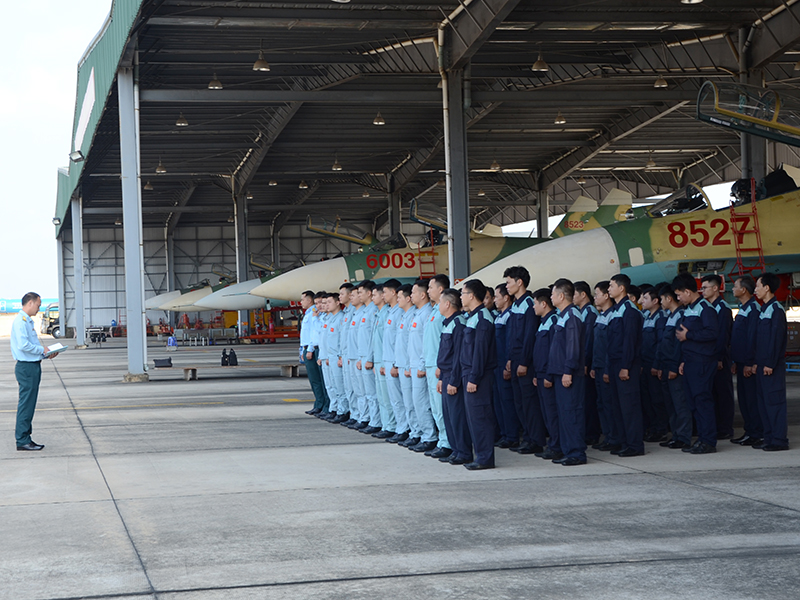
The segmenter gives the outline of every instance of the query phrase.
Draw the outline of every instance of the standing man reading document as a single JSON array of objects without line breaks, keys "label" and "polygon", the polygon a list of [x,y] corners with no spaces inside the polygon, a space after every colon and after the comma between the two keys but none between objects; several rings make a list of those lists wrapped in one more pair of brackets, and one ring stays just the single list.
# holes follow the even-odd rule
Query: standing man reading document
[{"label": "standing man reading document", "polygon": [[22,309],[13,322],[11,337],[11,353],[16,362],[15,374],[19,387],[19,399],[16,424],[16,445],[18,451],[38,451],[43,449],[44,445],[37,444],[31,439],[32,421],[38,397],[38,393],[41,376],[41,362],[49,348],[42,346],[35,332],[33,318],[38,312],[41,305],[41,298],[37,293],[29,292],[22,299]]}]

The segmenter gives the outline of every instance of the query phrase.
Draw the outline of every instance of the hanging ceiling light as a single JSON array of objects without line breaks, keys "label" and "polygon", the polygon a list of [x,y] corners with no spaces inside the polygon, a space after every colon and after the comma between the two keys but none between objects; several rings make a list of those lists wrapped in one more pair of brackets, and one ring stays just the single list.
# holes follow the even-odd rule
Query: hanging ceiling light
[{"label": "hanging ceiling light", "polygon": [[155,173],[159,174],[163,174],[167,172],[166,168],[162,165],[161,158],[159,158],[159,162],[156,168],[155,169]]},{"label": "hanging ceiling light", "polygon": [[215,72],[211,81],[210,81],[208,85],[208,89],[213,90],[219,90],[223,89],[223,85],[222,84],[217,77],[218,76]]},{"label": "hanging ceiling light", "polygon": [[275,180],[270,180],[268,185],[271,187],[277,186],[278,184],[279,183]]},{"label": "hanging ceiling light", "polygon": [[493,171],[497,172],[501,170],[501,167],[499,163],[495,160],[493,160],[493,162],[490,167],[490,170]]},{"label": "hanging ceiling light", "polygon": [[253,196],[252,192],[248,191],[246,195],[246,199],[249,200],[253,200]]},{"label": "hanging ceiling light", "polygon": [[259,71],[266,72],[270,71],[270,66],[264,57],[263,50],[259,50],[258,58],[253,65],[252,69],[255,71]]},{"label": "hanging ceiling light", "polygon": [[147,181],[145,185],[143,187],[144,190],[152,191],[154,188],[150,182],[151,181]]},{"label": "hanging ceiling light", "polygon": [[362,198],[366,198],[370,197],[370,195],[369,191],[365,189],[362,193]]},{"label": "hanging ceiling light", "polygon": [[800,61],[799,61],[795,63],[793,70],[796,71],[800,71]]},{"label": "hanging ceiling light", "polygon": [[586,183],[586,179],[582,176],[580,176],[576,181],[577,184],[580,185],[585,185]]},{"label": "hanging ceiling light", "polygon": [[120,226],[123,224],[121,218],[119,217],[115,220],[114,225],[116,226]]},{"label": "hanging ceiling light", "polygon": [[691,5],[695,4],[699,4],[703,2],[703,0],[681,0],[681,3],[684,4]]},{"label": "hanging ceiling light", "polygon": [[188,121],[181,112],[179,115],[178,119],[176,121],[175,125],[179,127],[186,127],[189,125]]},{"label": "hanging ceiling light", "polygon": [[299,189],[308,189],[309,186],[308,185],[305,181],[306,180],[301,180],[301,182],[299,184]]},{"label": "hanging ceiling light", "polygon": [[346,4],[350,2],[350,0],[332,0],[333,2],[341,4]]},{"label": "hanging ceiling light", "polygon": [[380,112],[379,111],[373,121],[373,125],[380,126],[382,126],[386,124],[384,118],[382,117]]},{"label": "hanging ceiling light", "polygon": [[539,52],[538,58],[532,66],[531,70],[535,72],[549,72],[549,66],[544,60],[541,52]]},{"label": "hanging ceiling light", "polygon": [[442,179],[438,180],[436,185],[439,187],[444,187],[446,186],[446,182],[444,178],[440,178]]},{"label": "hanging ceiling light", "polygon": [[480,188],[477,194],[478,197],[484,197],[486,194],[484,190]]},{"label": "hanging ceiling light", "polygon": [[233,223],[235,222],[235,218],[233,214],[232,214],[228,217],[227,222],[229,223]]},{"label": "hanging ceiling light", "polygon": [[663,89],[668,87],[668,83],[664,77],[660,76],[655,80],[654,84],[654,88],[659,89]]},{"label": "hanging ceiling light", "polygon": [[335,156],[335,161],[333,165],[332,166],[332,170],[335,171],[342,171],[342,166],[339,162],[338,160],[338,156]]},{"label": "hanging ceiling light", "polygon": [[559,110],[557,115],[554,121],[554,124],[559,125],[563,125],[567,122],[565,118],[562,114],[560,110]]},{"label": "hanging ceiling light", "polygon": [[649,160],[646,164],[646,168],[648,169],[652,169],[656,167],[657,166],[655,161],[653,160],[652,155],[652,151],[649,156]]}]

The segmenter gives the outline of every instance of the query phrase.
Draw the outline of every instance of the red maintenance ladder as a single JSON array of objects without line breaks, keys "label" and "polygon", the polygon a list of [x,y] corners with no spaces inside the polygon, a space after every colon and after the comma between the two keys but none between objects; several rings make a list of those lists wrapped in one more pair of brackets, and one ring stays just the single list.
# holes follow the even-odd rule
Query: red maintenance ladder
[{"label": "red maintenance ladder", "polygon": [[436,258],[435,244],[433,231],[431,228],[430,233],[430,246],[425,248],[421,247],[421,242],[418,242],[418,261],[421,279],[429,279],[437,274],[435,256]]},{"label": "red maintenance ladder", "polygon": [[[765,263],[757,210],[755,179],[750,178],[750,191],[751,201],[737,207],[733,201],[730,205],[730,219],[737,259],[735,269],[730,275],[746,275],[755,272],[762,273],[765,269]],[[757,262],[752,266],[745,266],[743,259],[743,254],[757,252],[758,256]],[[744,236],[749,236],[746,242]]]}]

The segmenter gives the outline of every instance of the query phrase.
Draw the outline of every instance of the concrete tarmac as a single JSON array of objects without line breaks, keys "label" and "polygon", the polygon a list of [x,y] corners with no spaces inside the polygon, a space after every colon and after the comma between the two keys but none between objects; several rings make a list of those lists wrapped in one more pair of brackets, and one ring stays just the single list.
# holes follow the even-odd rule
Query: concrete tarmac
[{"label": "concrete tarmac", "polygon": [[[152,372],[153,381],[142,384],[121,383],[127,369],[124,340],[112,340],[99,349],[71,350],[45,363],[32,439],[47,446],[42,452],[16,452],[13,434],[17,393],[7,338],[0,341],[0,430],[5,431],[0,451],[0,599],[147,598],[175,600],[431,598],[482,599],[569,599],[800,598],[800,378],[790,374],[790,452],[767,453],[719,441],[717,454],[694,456],[648,444],[646,456],[623,459],[590,449],[588,465],[570,468],[498,449],[496,470],[470,472],[303,414],[313,399],[306,378],[281,379],[278,369],[202,373],[199,381],[184,382],[180,370]],[[297,359],[295,343],[236,347],[240,362]],[[182,348],[171,354],[174,365],[218,364],[222,347]],[[168,356],[163,347],[151,342],[149,359]]]}]

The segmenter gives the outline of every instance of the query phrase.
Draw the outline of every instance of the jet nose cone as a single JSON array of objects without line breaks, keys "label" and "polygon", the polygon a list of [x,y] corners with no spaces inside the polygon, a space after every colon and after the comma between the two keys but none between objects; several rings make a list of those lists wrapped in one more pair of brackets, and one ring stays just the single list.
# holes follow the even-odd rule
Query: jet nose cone
[{"label": "jet nose cone", "polygon": [[266,282],[251,291],[251,295],[280,300],[298,300],[303,291],[310,289],[316,291],[323,290],[336,291],[342,283],[346,283],[350,280],[346,262],[344,258],[335,258],[295,269]]}]

